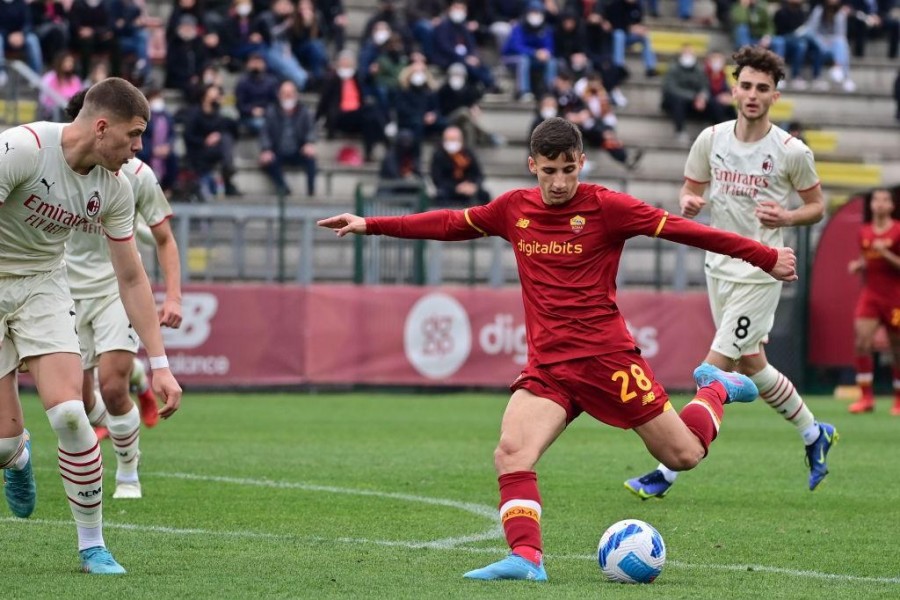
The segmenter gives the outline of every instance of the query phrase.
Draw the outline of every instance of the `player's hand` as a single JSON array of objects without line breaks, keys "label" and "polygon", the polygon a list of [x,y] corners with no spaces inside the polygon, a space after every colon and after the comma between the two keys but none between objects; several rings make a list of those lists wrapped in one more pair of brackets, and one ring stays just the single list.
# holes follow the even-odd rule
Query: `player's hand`
[{"label": "player's hand", "polygon": [[777,203],[772,201],[763,201],[758,203],[755,209],[755,214],[764,227],[773,229],[788,226],[792,224],[787,210]]},{"label": "player's hand", "polygon": [[856,274],[864,271],[865,267],[865,261],[861,258],[850,261],[848,264],[848,272],[851,274]]},{"label": "player's hand", "polygon": [[172,299],[167,298],[159,308],[158,313],[160,325],[175,329],[179,328],[182,322],[182,308],[180,300]]},{"label": "player's hand", "polygon": [[152,370],[151,377],[152,387],[154,392],[158,398],[164,399],[164,406],[159,410],[159,414],[163,419],[167,419],[177,411],[180,405],[182,394],[182,389],[168,368]]},{"label": "player's hand", "polygon": [[362,235],[366,234],[366,226],[365,219],[361,217],[346,213],[317,221],[317,226],[333,229],[338,237],[342,237],[350,233]]},{"label": "player's hand", "polygon": [[706,203],[705,199],[703,197],[692,194],[684,194],[681,197],[679,202],[682,216],[688,218],[694,218],[702,209]]},{"label": "player's hand", "polygon": [[769,273],[774,278],[783,281],[795,281],[799,278],[796,272],[796,258],[793,248],[777,248],[778,254],[778,259],[775,265]]}]

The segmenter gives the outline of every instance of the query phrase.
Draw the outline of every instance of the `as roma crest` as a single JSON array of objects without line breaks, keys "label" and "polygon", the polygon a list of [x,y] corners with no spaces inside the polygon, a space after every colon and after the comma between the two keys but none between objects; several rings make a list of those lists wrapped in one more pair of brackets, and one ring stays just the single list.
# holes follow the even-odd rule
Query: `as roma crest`
[{"label": "as roma crest", "polygon": [[570,219],[570,225],[573,232],[577,234],[582,232],[585,226],[586,220],[584,217],[577,215]]}]

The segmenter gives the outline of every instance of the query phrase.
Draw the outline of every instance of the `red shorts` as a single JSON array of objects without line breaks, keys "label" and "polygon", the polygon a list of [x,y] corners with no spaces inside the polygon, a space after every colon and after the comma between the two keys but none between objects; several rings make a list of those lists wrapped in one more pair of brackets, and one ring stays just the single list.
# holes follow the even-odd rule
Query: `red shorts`
[{"label": "red shorts", "polygon": [[546,398],[560,405],[566,410],[568,423],[584,412],[600,421],[619,428],[629,429],[645,423],[671,408],[667,394],[661,385],[657,383],[649,366],[636,349],[597,356],[581,358],[555,364],[535,366],[530,363],[511,386],[511,390],[524,389],[540,397]]},{"label": "red shorts", "polygon": [[858,299],[855,312],[855,317],[859,319],[872,319],[880,321],[889,330],[895,332],[900,332],[900,303],[884,296],[885,295],[876,294],[867,289],[864,289]]}]

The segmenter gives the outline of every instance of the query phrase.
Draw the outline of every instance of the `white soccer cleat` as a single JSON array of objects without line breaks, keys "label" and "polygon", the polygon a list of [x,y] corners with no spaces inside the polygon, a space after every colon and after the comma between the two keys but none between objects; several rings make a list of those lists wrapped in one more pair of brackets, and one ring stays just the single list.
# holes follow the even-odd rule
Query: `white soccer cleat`
[{"label": "white soccer cleat", "polygon": [[117,482],[115,491],[113,495],[113,499],[141,499],[142,495],[141,484],[138,482]]}]

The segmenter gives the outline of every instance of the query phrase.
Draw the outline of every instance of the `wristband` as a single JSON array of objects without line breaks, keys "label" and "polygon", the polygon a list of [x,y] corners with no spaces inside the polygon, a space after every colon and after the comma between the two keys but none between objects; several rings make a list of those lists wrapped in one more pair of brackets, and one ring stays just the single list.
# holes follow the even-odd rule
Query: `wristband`
[{"label": "wristband", "polygon": [[158,369],[169,368],[169,364],[166,354],[161,356],[153,356],[149,357],[149,365],[152,370]]}]

